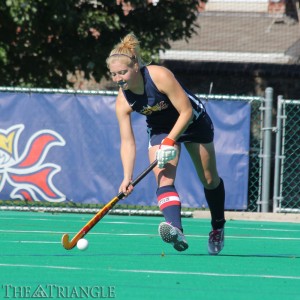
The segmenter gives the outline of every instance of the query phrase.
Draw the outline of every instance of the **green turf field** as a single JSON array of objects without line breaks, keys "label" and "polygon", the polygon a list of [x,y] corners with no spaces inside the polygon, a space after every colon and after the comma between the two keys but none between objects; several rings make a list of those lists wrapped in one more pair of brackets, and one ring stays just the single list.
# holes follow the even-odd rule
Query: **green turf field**
[{"label": "green turf field", "polygon": [[89,241],[89,248],[85,251],[80,251],[76,248],[66,251],[59,242],[63,233],[70,233],[71,239],[94,215],[40,213],[34,212],[12,212],[2,211],[0,215],[1,245],[0,274],[1,281],[0,292],[0,299],[24,299],[28,298],[61,299],[167,299],[250,299],[277,300],[300,299],[300,224],[271,222],[239,221],[228,220],[226,226],[225,248],[219,256],[209,256],[206,249],[208,233],[210,229],[209,220],[187,218],[183,219],[185,233],[190,246],[188,250],[182,253],[176,252],[170,245],[163,243],[157,233],[158,224],[164,220],[160,217],[114,216],[108,215],[99,222],[86,237]]}]

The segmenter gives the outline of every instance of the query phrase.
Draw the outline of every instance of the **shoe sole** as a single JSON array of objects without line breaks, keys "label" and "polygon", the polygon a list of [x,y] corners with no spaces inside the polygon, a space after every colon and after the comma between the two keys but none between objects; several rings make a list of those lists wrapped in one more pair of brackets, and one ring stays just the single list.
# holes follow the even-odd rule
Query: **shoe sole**
[{"label": "shoe sole", "polygon": [[221,240],[220,245],[211,244],[213,245],[210,246],[209,242],[208,244],[208,251],[209,255],[217,255],[221,252],[224,247],[224,231],[223,229],[222,238],[222,242]]},{"label": "shoe sole", "polygon": [[224,246],[224,243],[222,243],[220,247],[220,249],[211,250],[210,246],[208,246],[208,251],[209,255],[218,255],[222,250]]},{"label": "shoe sole", "polygon": [[185,250],[188,249],[188,245],[186,242],[177,240],[178,236],[178,234],[176,230],[170,225],[166,223],[164,223],[159,226],[159,233],[161,237],[164,242],[172,244],[175,249],[180,252]]}]

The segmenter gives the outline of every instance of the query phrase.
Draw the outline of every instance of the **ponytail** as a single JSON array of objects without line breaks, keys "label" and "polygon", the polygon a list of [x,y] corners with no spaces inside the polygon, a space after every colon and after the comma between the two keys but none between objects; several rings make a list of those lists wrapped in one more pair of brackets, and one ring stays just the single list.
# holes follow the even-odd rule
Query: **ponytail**
[{"label": "ponytail", "polygon": [[138,63],[138,64],[140,68],[146,65],[144,61],[142,59],[140,53],[140,45],[139,41],[135,35],[131,33],[125,36],[121,41],[121,42],[116,45],[110,53],[109,57],[106,59],[107,67],[111,63],[113,58],[115,58],[119,59],[123,57],[131,61],[128,63]]}]

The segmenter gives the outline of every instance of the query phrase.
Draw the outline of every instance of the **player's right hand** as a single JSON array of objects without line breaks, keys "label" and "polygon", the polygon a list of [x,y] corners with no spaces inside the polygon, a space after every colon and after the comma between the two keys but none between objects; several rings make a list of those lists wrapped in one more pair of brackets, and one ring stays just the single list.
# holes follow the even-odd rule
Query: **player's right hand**
[{"label": "player's right hand", "polygon": [[131,184],[132,180],[126,179],[124,178],[119,188],[119,192],[122,193],[120,192],[124,193],[125,197],[126,197],[130,194],[131,194],[133,190],[133,186]]}]

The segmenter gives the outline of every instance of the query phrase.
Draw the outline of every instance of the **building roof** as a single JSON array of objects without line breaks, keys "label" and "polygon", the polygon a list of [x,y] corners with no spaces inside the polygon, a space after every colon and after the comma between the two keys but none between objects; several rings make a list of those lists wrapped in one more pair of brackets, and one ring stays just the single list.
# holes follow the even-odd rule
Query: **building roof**
[{"label": "building roof", "polygon": [[300,27],[299,23],[289,17],[269,14],[251,13],[205,12],[199,14],[197,21],[199,28],[196,28],[196,32],[188,42],[182,40],[171,43],[171,49],[160,53],[161,60],[183,60],[187,61],[220,62],[264,63],[287,64],[294,64],[300,62]]}]

